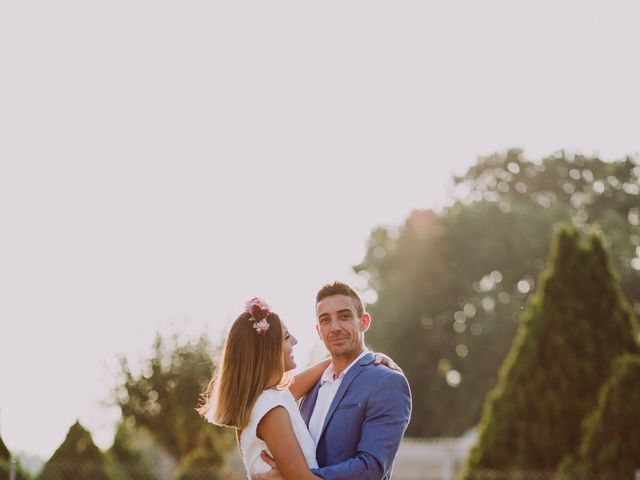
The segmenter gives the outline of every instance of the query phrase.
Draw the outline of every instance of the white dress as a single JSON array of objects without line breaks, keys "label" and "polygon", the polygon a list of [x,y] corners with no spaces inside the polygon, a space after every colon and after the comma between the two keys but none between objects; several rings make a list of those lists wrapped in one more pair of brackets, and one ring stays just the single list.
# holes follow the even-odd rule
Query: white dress
[{"label": "white dress", "polygon": [[247,479],[253,474],[268,472],[271,467],[260,458],[260,452],[264,450],[271,454],[265,442],[257,437],[257,426],[266,413],[278,406],[284,407],[289,415],[293,429],[309,467],[314,468],[318,467],[315,456],[316,447],[302,418],[291,392],[287,389],[281,390],[269,389],[262,392],[256,401],[251,413],[249,423],[242,432],[240,438],[240,447],[243,460],[247,473]]}]

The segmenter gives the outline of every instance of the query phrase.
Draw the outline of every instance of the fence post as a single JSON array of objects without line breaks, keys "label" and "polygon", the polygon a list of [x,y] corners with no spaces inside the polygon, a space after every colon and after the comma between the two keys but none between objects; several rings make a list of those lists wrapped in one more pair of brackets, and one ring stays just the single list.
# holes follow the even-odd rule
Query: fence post
[{"label": "fence post", "polygon": [[10,458],[9,473],[9,480],[16,480],[16,460],[12,457]]}]

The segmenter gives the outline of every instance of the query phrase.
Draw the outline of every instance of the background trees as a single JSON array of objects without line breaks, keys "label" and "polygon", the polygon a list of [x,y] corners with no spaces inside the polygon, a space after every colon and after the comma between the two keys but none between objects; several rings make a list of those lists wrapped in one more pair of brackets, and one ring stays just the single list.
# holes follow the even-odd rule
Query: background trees
[{"label": "background trees", "polygon": [[[70,429],[64,441],[45,465],[37,480],[89,479],[94,480],[153,480],[157,479],[196,480],[234,479],[234,474],[225,464],[225,454],[236,444],[232,432],[214,426],[204,421],[195,411],[200,393],[209,382],[212,367],[211,356],[213,350],[205,335],[193,341],[175,335],[166,339],[158,334],[154,342],[151,356],[144,361],[139,371],[134,371],[125,357],[120,359],[121,371],[120,383],[114,393],[114,400],[122,412],[112,447],[104,454],[93,442],[89,433],[77,421]],[[2,479],[2,462],[8,451],[0,439],[0,479]]]},{"label": "background trees", "polygon": [[0,459],[2,460],[9,461],[11,456],[9,451],[0,435]]},{"label": "background trees", "polygon": [[552,231],[555,223],[571,220],[579,224],[598,223],[608,235],[614,268],[621,273],[621,288],[636,310],[640,312],[640,261],[637,257],[640,236],[638,200],[640,168],[630,159],[606,163],[597,159],[560,153],[537,162],[526,160],[519,149],[481,159],[463,175],[455,179],[456,191],[453,204],[441,212],[414,211],[400,228],[379,228],[371,232],[364,261],[354,269],[367,280],[368,287],[377,293],[377,302],[368,306],[375,319],[367,338],[374,348],[387,352],[401,364],[412,386],[415,412],[407,434],[417,436],[458,435],[477,423],[486,392],[496,384],[498,370],[514,337],[527,296],[535,287],[535,280],[544,267]]},{"label": "background trees", "polygon": [[145,429],[135,429],[134,422],[121,420],[117,427],[113,444],[107,453],[113,467],[115,478],[125,478],[133,480],[154,480],[159,477],[158,472],[166,462],[164,452],[159,449],[156,441]]},{"label": "background trees", "polygon": [[11,457],[10,453],[8,449],[0,436],[0,479],[4,480],[8,479],[9,469],[9,462]]},{"label": "background trees", "polygon": [[0,480],[8,480],[9,478],[10,464],[11,456],[10,452],[4,442],[0,435]]},{"label": "background trees", "polygon": [[[0,436],[0,480],[9,480],[11,454],[9,450]],[[19,464],[16,465],[16,480],[25,480],[29,478],[27,472],[26,474]]]},{"label": "background trees", "polygon": [[157,334],[151,357],[145,361],[139,374],[133,371],[125,358],[121,359],[122,383],[115,392],[116,402],[122,412],[122,429],[130,431],[117,438],[113,448],[122,457],[131,456],[131,448],[125,445],[125,440],[140,434],[148,434],[177,464],[182,476],[188,468],[184,464],[193,465],[197,458],[198,468],[207,470],[211,478],[230,478],[231,474],[224,468],[224,456],[235,444],[232,432],[205,422],[195,411],[199,395],[210,380],[212,346],[204,334],[194,342],[175,335],[168,339]]},{"label": "background trees", "polygon": [[82,427],[77,421],[70,429],[64,441],[48,461],[39,475],[38,480],[67,480],[83,479],[110,480],[107,463],[103,454],[94,443],[89,432]]},{"label": "background trees", "polygon": [[614,359],[626,353],[638,353],[635,319],[619,289],[600,235],[594,234],[582,239],[577,227],[563,227],[557,234],[547,270],[543,273],[535,295],[530,299],[518,334],[500,373],[500,381],[488,399],[479,430],[479,439],[469,458],[466,478],[484,478],[483,470],[529,469],[534,470],[554,470],[565,456],[577,453],[582,433],[582,421],[596,407],[599,391],[610,375]]},{"label": "background trees", "polygon": [[637,427],[640,423],[640,356],[628,354],[616,359],[610,377],[601,390],[597,407],[586,421],[580,448],[577,454],[566,459],[562,467],[562,471],[585,476],[600,475],[607,478],[632,478],[640,463],[640,433]]}]

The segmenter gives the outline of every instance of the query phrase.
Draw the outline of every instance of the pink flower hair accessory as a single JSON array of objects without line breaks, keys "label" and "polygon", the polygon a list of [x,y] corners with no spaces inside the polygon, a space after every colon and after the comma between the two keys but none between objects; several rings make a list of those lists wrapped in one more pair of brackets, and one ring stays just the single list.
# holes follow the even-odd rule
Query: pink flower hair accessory
[{"label": "pink flower hair accessory", "polygon": [[256,329],[256,333],[262,336],[264,336],[270,325],[265,318],[271,313],[271,309],[269,306],[264,300],[257,297],[252,297],[249,301],[245,302],[245,311],[251,315],[250,321],[254,322],[253,328]]}]

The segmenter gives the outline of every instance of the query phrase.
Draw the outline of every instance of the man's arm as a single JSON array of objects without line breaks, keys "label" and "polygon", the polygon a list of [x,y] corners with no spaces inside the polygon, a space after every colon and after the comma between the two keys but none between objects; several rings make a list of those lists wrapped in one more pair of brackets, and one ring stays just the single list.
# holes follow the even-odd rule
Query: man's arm
[{"label": "man's arm", "polygon": [[411,410],[411,396],[408,383],[405,377],[401,375],[388,375],[380,382],[372,392],[367,404],[365,418],[361,431],[361,436],[356,457],[337,464],[312,470],[312,472],[326,480],[379,480],[390,472],[392,464],[409,421]]}]

